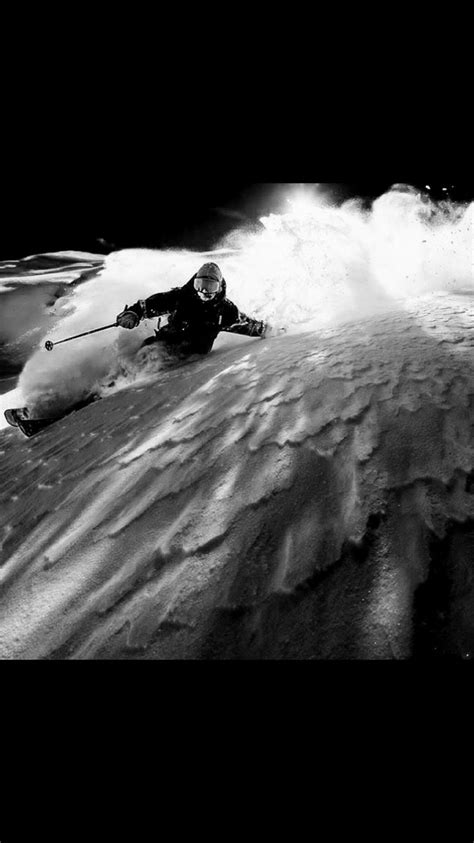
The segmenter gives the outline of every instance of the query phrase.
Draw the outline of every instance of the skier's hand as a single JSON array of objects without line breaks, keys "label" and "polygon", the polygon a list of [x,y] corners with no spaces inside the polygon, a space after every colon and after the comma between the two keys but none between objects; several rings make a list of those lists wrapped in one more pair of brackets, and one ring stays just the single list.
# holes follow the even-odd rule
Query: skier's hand
[{"label": "skier's hand", "polygon": [[117,315],[116,320],[116,324],[122,328],[131,329],[135,328],[139,323],[140,320],[138,315],[134,311],[128,310],[126,305],[126,307],[121,313]]},{"label": "skier's hand", "polygon": [[264,339],[266,334],[267,328],[268,327],[266,322],[262,320],[263,321],[257,321],[253,324],[252,331],[251,335],[259,337]]}]

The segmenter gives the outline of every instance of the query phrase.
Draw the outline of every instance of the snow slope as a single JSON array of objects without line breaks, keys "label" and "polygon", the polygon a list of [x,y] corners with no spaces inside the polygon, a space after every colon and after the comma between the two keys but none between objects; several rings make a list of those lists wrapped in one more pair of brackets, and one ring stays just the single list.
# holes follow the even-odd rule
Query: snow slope
[{"label": "snow slope", "polygon": [[[75,288],[99,273],[104,264],[104,256],[80,252],[58,252],[49,254],[36,255],[14,261],[0,261],[0,395],[15,388],[18,375],[44,335],[71,310],[71,299]],[[11,402],[0,400],[1,409],[11,406]]]},{"label": "snow slope", "polygon": [[0,657],[4,659],[50,658],[259,659],[417,658],[446,654],[469,658],[474,651],[474,596],[472,571],[474,539],[474,299],[471,287],[452,293],[428,293],[361,320],[263,341],[219,338],[210,357],[147,377],[60,421],[29,441],[12,429],[0,431]]}]

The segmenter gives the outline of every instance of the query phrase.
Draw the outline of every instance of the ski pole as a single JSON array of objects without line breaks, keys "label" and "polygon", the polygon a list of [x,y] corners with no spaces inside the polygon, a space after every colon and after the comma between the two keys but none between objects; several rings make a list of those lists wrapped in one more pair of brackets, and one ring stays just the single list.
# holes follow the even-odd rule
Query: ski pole
[{"label": "ski pole", "polygon": [[105,326],[83,333],[55,342],[47,340],[45,343],[45,347],[48,351],[52,351],[54,346],[61,343],[67,342],[74,339],[105,330],[109,329],[113,327],[118,327],[116,322],[109,325]]}]

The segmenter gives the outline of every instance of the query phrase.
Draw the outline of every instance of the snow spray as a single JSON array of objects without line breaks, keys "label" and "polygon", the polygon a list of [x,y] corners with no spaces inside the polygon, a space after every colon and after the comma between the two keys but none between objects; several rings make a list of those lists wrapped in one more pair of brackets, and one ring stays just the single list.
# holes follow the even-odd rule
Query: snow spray
[{"label": "snow spray", "polygon": [[[216,244],[213,259],[218,262],[227,281],[227,295],[246,314],[294,331],[316,329],[338,321],[358,319],[383,310],[402,307],[404,299],[438,290],[454,292],[467,288],[473,290],[472,204],[436,203],[408,186],[397,186],[373,202],[369,210],[357,199],[337,207],[314,194],[302,207],[295,200],[287,212],[263,217],[250,228],[237,229]],[[38,408],[38,413],[59,413],[94,390],[100,394],[121,373],[127,383],[143,375],[143,361],[136,363],[137,352],[144,339],[153,334],[155,320],[147,320],[132,332],[119,328],[61,346],[54,355],[44,350],[44,338],[53,342],[114,320],[125,304],[185,284],[211,254],[190,251],[130,249],[110,254],[98,275],[73,290],[67,314],[56,323],[52,332],[44,337],[41,348],[29,359],[18,382],[25,405]],[[156,354],[151,369],[156,372],[161,364]]]}]

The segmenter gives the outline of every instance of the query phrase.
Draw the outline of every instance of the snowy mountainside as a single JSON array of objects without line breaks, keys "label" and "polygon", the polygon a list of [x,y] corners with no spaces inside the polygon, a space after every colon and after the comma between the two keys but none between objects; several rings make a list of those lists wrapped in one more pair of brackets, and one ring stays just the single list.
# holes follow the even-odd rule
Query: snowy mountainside
[{"label": "snowy mountainside", "polygon": [[[267,341],[247,340],[228,345],[217,343],[210,357],[169,369],[108,395],[27,441],[12,429],[1,431],[0,532],[0,658],[28,658],[402,658],[451,653],[468,658],[474,651],[472,565],[474,534],[474,377],[473,373],[474,319],[472,292],[425,294],[391,311],[317,331],[301,331]],[[431,602],[450,600],[448,618],[441,626]],[[442,597],[432,588],[441,568],[447,585]]]}]

